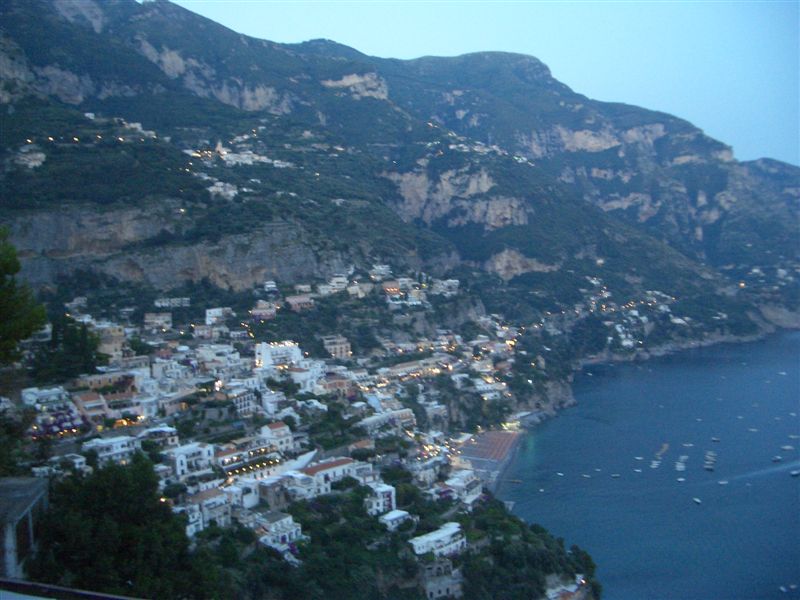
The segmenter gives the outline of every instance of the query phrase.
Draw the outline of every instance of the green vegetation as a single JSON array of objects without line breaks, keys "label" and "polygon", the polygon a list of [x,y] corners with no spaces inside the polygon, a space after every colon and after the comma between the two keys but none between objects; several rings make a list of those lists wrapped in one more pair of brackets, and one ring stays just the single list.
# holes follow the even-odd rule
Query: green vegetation
[{"label": "green vegetation", "polygon": [[590,582],[596,597],[600,596],[600,584],[593,580],[595,567],[587,553],[575,546],[566,552],[562,539],[553,538],[546,530],[535,524],[530,526],[507,512],[499,501],[492,500],[479,507],[469,516],[460,516],[460,521],[469,538],[489,541],[487,546],[480,552],[467,554],[461,562],[465,576],[465,599],[470,600],[519,600],[543,596],[545,589],[545,576],[555,573],[571,579],[579,572]]},{"label": "green vegetation", "polygon": [[25,209],[54,207],[65,203],[88,203],[100,205],[117,204],[132,205],[144,199],[171,197],[191,203],[207,199],[208,195],[201,182],[185,171],[189,161],[174,148],[157,141],[141,141],[121,142],[112,137],[113,132],[105,132],[106,136],[101,141],[94,137],[82,142],[44,143],[42,149],[46,155],[45,163],[33,169],[19,167],[4,176],[4,191],[0,205],[3,209]]},{"label": "green vegetation", "polygon": [[102,364],[105,359],[98,351],[99,340],[96,335],[89,331],[86,325],[76,323],[73,319],[59,314],[52,318],[52,335],[50,341],[40,344],[34,357],[31,373],[35,381],[41,384],[63,382],[82,374],[91,374],[95,373],[97,365]]},{"label": "green vegetation", "polygon": [[30,290],[26,285],[17,282],[16,276],[20,269],[20,265],[15,249],[8,241],[8,232],[6,228],[0,227],[0,316],[0,365],[5,365],[19,356],[17,346],[20,341],[28,337],[45,324],[45,312],[44,307],[36,303]]},{"label": "green vegetation", "polygon": [[29,576],[32,580],[131,596],[170,598],[184,597],[203,598],[219,597],[221,590],[218,569],[190,553],[183,523],[157,495],[157,479],[150,463],[143,455],[137,455],[130,466],[124,467],[114,465],[103,468],[87,478],[71,476],[55,485],[42,529],[38,553],[29,567]]},{"label": "green vegetation", "polygon": [[31,411],[26,411],[18,419],[4,413],[0,414],[0,477],[15,476],[24,476],[28,474],[27,466],[30,458],[26,446],[26,433],[33,420],[33,415]]}]

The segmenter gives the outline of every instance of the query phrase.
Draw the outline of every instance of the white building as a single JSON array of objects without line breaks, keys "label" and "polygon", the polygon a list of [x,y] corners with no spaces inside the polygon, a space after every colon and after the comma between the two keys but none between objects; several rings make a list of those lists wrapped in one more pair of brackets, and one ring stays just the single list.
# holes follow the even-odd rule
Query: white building
[{"label": "white building", "polygon": [[229,401],[234,403],[238,415],[245,417],[252,415],[259,404],[255,391],[243,386],[232,386],[225,389]]},{"label": "white building", "polygon": [[223,323],[229,317],[233,315],[233,310],[229,307],[219,307],[215,308],[210,308],[205,310],[205,324],[210,326]]},{"label": "white building", "polygon": [[211,468],[214,457],[214,449],[213,445],[199,442],[192,442],[169,450],[165,453],[177,478],[182,480],[192,475],[200,475],[213,472]]},{"label": "white building", "polygon": [[368,484],[372,491],[372,493],[364,499],[364,503],[367,513],[371,516],[380,515],[392,511],[396,508],[396,491],[394,487],[385,483],[379,482]]},{"label": "white building", "polygon": [[292,516],[285,513],[272,511],[257,517],[257,521],[266,533],[259,538],[259,541],[262,545],[273,548],[283,553],[290,550],[290,545],[302,539],[302,532],[301,525],[295,522]]},{"label": "white building", "polygon": [[324,362],[319,360],[303,359],[295,366],[290,367],[285,371],[292,381],[299,386],[300,392],[307,393],[314,393],[318,382],[322,379],[325,374],[325,366]]},{"label": "white building", "polygon": [[298,344],[294,341],[287,340],[280,342],[263,342],[256,345],[255,350],[255,364],[256,368],[266,368],[282,366],[286,366],[297,363],[303,359],[303,355]]},{"label": "white building", "polygon": [[260,437],[267,443],[272,445],[282,452],[290,451],[294,449],[293,435],[290,428],[282,421],[278,421],[261,427],[260,432]]},{"label": "white building", "polygon": [[445,484],[449,487],[454,490],[459,500],[471,509],[474,504],[480,497],[482,493],[482,482],[471,469],[457,470],[446,480]]},{"label": "white building", "polygon": [[171,447],[175,447],[179,445],[179,438],[176,428],[164,424],[145,429],[136,436],[141,440],[146,440],[153,441],[162,448]]},{"label": "white building", "polygon": [[128,436],[117,436],[108,438],[97,438],[84,443],[81,448],[82,452],[94,451],[97,455],[99,465],[104,465],[112,462],[123,465],[128,464],[134,453],[141,449],[141,444],[138,439]]},{"label": "white building", "polygon": [[188,506],[195,505],[201,514],[200,531],[210,526],[212,522],[216,523],[219,527],[227,527],[231,525],[231,505],[228,497],[221,488],[211,488],[188,497],[186,501]]},{"label": "white building", "polygon": [[412,538],[409,541],[416,555],[421,555],[431,552],[437,557],[458,554],[465,550],[467,545],[466,539],[461,531],[461,527],[459,523],[455,522],[447,522],[438,529],[424,535]]},{"label": "white building", "polygon": [[341,480],[349,476],[353,476],[355,460],[346,457],[330,459],[311,465],[301,470],[301,473],[312,477],[314,482],[314,495],[318,495],[330,493],[331,489],[331,483]]},{"label": "white building", "polygon": [[176,514],[182,514],[186,516],[187,521],[185,529],[187,537],[191,538],[198,533],[203,530],[203,518],[199,503],[188,503],[186,504],[173,507],[173,512]]},{"label": "white building", "polygon": [[62,386],[50,388],[41,388],[35,387],[23,389],[21,393],[22,402],[27,406],[39,406],[51,404],[61,404],[70,400],[70,395]]},{"label": "white building", "polygon": [[396,531],[402,523],[412,518],[410,514],[406,511],[397,509],[394,509],[382,515],[378,518],[379,522],[383,525],[390,531]]},{"label": "white building", "polygon": [[261,406],[267,414],[272,415],[276,414],[279,410],[280,404],[286,401],[286,397],[283,392],[266,389],[261,391]]},{"label": "white building", "polygon": [[334,335],[332,336],[323,336],[322,341],[325,349],[334,359],[348,360],[352,356],[351,345],[349,341],[346,337],[339,335]]}]

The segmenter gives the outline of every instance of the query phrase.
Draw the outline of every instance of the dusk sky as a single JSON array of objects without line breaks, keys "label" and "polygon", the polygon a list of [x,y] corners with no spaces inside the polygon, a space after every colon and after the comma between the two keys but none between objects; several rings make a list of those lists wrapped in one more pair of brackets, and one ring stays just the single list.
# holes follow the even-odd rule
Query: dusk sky
[{"label": "dusk sky", "polygon": [[428,55],[453,56],[474,51],[499,50],[533,55],[548,65],[554,76],[577,92],[599,100],[618,101],[663,111],[687,119],[713,137],[732,146],[739,160],[770,157],[800,165],[800,4],[797,0],[649,2],[611,1],[557,2],[543,1],[353,1],[181,0],[177,3],[243,34],[279,42],[294,43],[317,38],[331,39],[370,55],[405,59]]}]

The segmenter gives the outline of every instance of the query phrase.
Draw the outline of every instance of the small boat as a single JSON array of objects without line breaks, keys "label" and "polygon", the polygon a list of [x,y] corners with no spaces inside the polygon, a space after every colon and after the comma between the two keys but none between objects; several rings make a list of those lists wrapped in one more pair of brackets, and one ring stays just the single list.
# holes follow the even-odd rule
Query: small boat
[{"label": "small boat", "polygon": [[776,455],[772,457],[772,462],[780,462],[783,460],[782,456],[778,455]]},{"label": "small boat", "polygon": [[610,475],[612,476],[610,477],[615,478],[619,478],[621,475],[618,473],[614,473]]},{"label": "small boat", "polygon": [[728,480],[719,480],[718,483],[720,485],[727,485],[729,483]]},{"label": "small boat", "polygon": [[587,479],[591,478],[591,475],[587,474],[582,474],[582,477]]},{"label": "small boat", "polygon": [[642,469],[638,468],[637,468],[633,469],[633,470],[638,473],[642,473]]},{"label": "small boat", "polygon": [[712,464],[706,463],[708,464],[704,464],[704,469],[707,471],[714,471],[714,465]]},{"label": "small boat", "polygon": [[563,475],[565,474],[561,472],[557,472],[556,474],[561,477],[565,476]]},{"label": "small boat", "polygon": [[786,451],[790,451],[794,450],[794,446],[788,445],[783,445],[782,447],[781,445],[781,450]]},{"label": "small boat", "polygon": [[794,470],[790,472],[790,474],[792,477],[796,477],[800,476],[800,470]]},{"label": "small boat", "polygon": [[678,477],[677,480],[679,482],[684,482],[687,480],[683,477]]},{"label": "small boat", "polygon": [[696,497],[694,497],[693,500],[696,504],[701,504],[702,502],[702,500],[700,498]]},{"label": "small boat", "polygon": [[713,442],[720,442],[720,438],[716,437],[712,437],[711,440]]}]

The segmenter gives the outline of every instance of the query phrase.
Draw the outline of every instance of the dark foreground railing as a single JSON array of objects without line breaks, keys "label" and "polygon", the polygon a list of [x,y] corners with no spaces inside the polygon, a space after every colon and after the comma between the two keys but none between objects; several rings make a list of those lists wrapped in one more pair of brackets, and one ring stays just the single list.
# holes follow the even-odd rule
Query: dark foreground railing
[{"label": "dark foreground railing", "polygon": [[14,597],[3,593],[7,592],[16,594],[23,599],[44,599],[67,600],[138,600],[132,597],[107,594],[87,591],[40,583],[18,580],[0,579],[0,598]]}]

